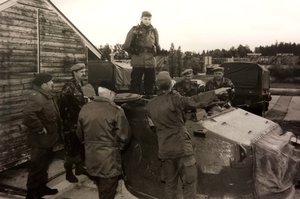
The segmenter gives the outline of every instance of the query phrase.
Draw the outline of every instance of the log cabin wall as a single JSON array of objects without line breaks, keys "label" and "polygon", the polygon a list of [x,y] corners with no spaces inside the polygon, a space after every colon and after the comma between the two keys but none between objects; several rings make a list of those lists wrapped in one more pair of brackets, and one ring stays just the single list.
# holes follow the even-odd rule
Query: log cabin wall
[{"label": "log cabin wall", "polygon": [[[23,116],[22,109],[26,102],[27,97],[32,88],[31,82],[35,73],[42,72],[48,72],[54,76],[55,90],[59,92],[65,81],[71,77],[70,68],[74,63],[82,62],[87,63],[87,53],[88,49],[83,37],[76,32],[56,11],[47,0],[16,0],[12,3],[9,1],[0,3],[0,171],[1,171],[27,161],[29,156],[29,149],[26,144],[26,139],[27,129],[23,126],[22,121]],[[13,4],[6,7],[7,3]]]}]

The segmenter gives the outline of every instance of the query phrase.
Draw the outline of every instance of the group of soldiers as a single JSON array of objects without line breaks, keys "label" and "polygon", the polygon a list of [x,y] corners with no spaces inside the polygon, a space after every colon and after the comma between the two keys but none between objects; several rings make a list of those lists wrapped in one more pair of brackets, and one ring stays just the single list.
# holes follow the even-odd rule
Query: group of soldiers
[{"label": "group of soldiers", "polygon": [[[82,63],[78,63],[71,67],[72,78],[66,82],[62,89],[58,98],[52,93],[53,85],[53,78],[50,74],[44,73],[37,74],[33,82],[33,90],[23,111],[24,115],[24,125],[28,127],[29,132],[28,137],[28,142],[31,149],[31,159],[29,165],[29,172],[27,182],[27,194],[26,199],[40,199],[45,195],[51,195],[59,193],[57,189],[52,189],[47,186],[48,178],[47,172],[53,156],[53,149],[60,141],[64,142],[65,156],[64,166],[66,173],[66,179],[71,183],[77,183],[79,179],[75,176],[84,174],[94,181],[98,188],[99,192],[99,198],[113,198],[115,194],[119,178],[122,172],[119,152],[125,146],[129,139],[129,125],[123,110],[113,102],[117,91],[116,87],[111,83],[105,81],[96,86],[98,95],[94,97],[92,101],[84,96],[82,88],[85,77],[86,66]],[[75,166],[75,175],[72,171]]]},{"label": "group of soldiers", "polygon": [[[85,97],[82,88],[85,77],[86,66],[82,62],[71,66],[72,79],[68,80],[61,90],[59,100],[52,94],[53,84],[52,75],[45,73],[37,74],[33,82],[33,92],[29,97],[28,102],[24,109],[24,124],[29,128],[28,140],[31,147],[31,158],[27,183],[27,199],[39,199],[46,195],[58,194],[58,190],[49,188],[46,184],[48,179],[47,172],[53,153],[53,148],[61,138],[65,149],[65,160],[66,180],[72,183],[78,182],[76,175],[85,174],[98,186],[99,198],[110,199],[114,198],[119,179],[122,173],[121,152],[130,140],[130,128],[123,109],[115,104],[114,100],[117,93],[116,87],[110,82],[104,81],[94,87],[96,96],[92,100]],[[185,122],[184,113],[191,109],[195,114],[196,107],[205,106],[217,99],[228,94],[228,89],[234,88],[230,80],[224,78],[222,68],[216,69],[214,79],[206,84],[205,88],[192,82],[192,70],[183,71],[184,79],[175,85],[169,73],[165,71],[161,72],[156,75],[154,67],[155,63],[154,55],[159,51],[158,35],[157,31],[151,24],[151,12],[143,11],[141,18],[141,24],[130,29],[125,42],[124,47],[132,56],[131,92],[142,94],[141,88],[142,76],[144,76],[144,87],[146,95],[154,95],[147,105],[148,117],[158,138],[159,151],[158,156],[161,161],[165,179],[165,198],[175,198],[179,176],[183,182],[184,198],[196,198],[196,190],[197,172],[193,148],[189,134],[184,126]],[[72,171],[75,165],[75,175]],[[156,93],[153,86],[157,87]]]}]

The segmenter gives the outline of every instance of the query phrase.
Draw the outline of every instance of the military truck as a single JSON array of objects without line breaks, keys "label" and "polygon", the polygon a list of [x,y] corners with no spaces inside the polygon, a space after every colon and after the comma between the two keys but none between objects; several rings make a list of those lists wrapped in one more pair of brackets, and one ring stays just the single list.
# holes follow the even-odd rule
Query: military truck
[{"label": "military truck", "polygon": [[224,67],[224,77],[228,78],[232,81],[235,86],[235,95],[232,102],[232,105],[242,108],[248,111],[256,114],[262,116],[263,116],[268,109],[270,99],[271,101],[270,84],[270,75],[269,71],[262,66],[258,64],[254,63],[240,62],[227,62],[229,63],[224,63],[219,66]]}]

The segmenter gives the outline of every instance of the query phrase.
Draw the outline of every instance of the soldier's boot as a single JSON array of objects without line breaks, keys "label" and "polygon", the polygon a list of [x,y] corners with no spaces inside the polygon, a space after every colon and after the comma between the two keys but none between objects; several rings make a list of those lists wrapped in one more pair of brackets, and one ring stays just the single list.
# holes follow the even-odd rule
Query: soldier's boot
[{"label": "soldier's boot", "polygon": [[58,189],[52,189],[45,185],[42,185],[40,188],[39,186],[38,195],[42,197],[42,196],[49,195],[54,195],[58,193]]},{"label": "soldier's boot", "polygon": [[38,194],[37,190],[33,189],[28,189],[27,192],[26,199],[45,199],[43,198]]},{"label": "soldier's boot", "polygon": [[83,166],[84,165],[79,164],[75,166],[75,175],[84,175],[88,176],[88,174],[86,170]]},{"label": "soldier's boot", "polygon": [[66,180],[70,182],[71,183],[77,183],[78,181],[77,177],[74,175],[72,169],[66,169]]}]

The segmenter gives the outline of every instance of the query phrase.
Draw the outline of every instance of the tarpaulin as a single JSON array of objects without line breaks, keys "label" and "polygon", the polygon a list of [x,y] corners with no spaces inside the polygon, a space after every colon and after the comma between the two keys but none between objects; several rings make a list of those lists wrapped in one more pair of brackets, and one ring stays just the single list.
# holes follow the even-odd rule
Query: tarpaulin
[{"label": "tarpaulin", "polygon": [[289,132],[283,134],[282,129],[278,126],[269,133],[260,138],[257,142],[253,143],[254,152],[255,156],[254,171],[256,198],[261,199],[296,199],[294,195],[295,191],[294,184],[299,170],[300,154],[300,150],[296,149],[290,142],[291,137],[295,135]]},{"label": "tarpaulin", "polygon": [[129,89],[131,79],[131,75],[132,67],[131,68],[130,63],[116,62],[114,64],[115,67],[113,68],[115,69],[114,74],[115,82],[117,87],[128,87]]}]

